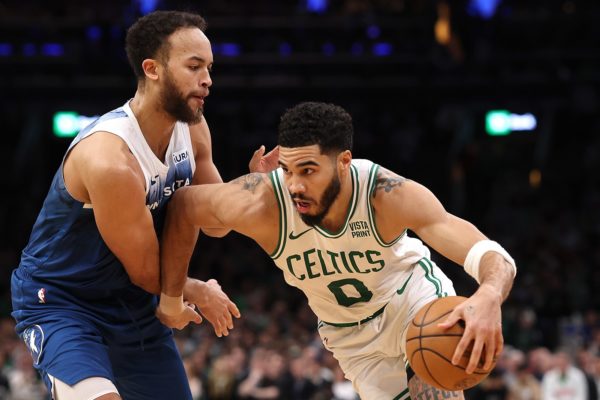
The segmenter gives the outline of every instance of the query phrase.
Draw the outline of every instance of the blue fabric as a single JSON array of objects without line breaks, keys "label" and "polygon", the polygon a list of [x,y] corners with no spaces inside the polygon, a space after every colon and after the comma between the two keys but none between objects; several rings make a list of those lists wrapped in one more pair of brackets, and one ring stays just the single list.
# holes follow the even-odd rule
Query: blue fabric
[{"label": "blue fabric", "polygon": [[[18,316],[17,331],[30,350],[36,368],[48,385],[47,373],[52,375],[70,385],[92,376],[104,377],[114,382],[124,399],[191,399],[187,380],[180,357],[174,343],[171,330],[162,325],[154,316],[156,297],[134,286],[112,293],[110,297],[98,298],[93,302],[83,301],[72,293],[59,287],[21,279],[19,269],[13,272],[12,282],[13,306]],[[39,290],[43,290],[44,303],[40,303]]]},{"label": "blue fabric", "polygon": [[[48,373],[70,385],[92,376],[105,377],[114,382],[124,399],[192,399],[183,366],[173,340],[171,330],[162,325],[155,316],[157,297],[133,285],[123,266],[103,240],[96,225],[92,209],[84,208],[82,203],[72,198],[65,187],[61,164],[55,175],[18,267],[12,274],[11,283],[13,316],[17,322],[16,330],[31,351],[35,367],[49,387]],[[180,155],[177,162],[169,167],[166,182],[158,182],[148,193],[146,204],[152,213],[156,232],[160,234],[168,200],[176,189],[192,181],[191,161]],[[116,118],[130,118],[121,108],[106,114],[79,134],[71,146],[75,144],[100,122]]]}]

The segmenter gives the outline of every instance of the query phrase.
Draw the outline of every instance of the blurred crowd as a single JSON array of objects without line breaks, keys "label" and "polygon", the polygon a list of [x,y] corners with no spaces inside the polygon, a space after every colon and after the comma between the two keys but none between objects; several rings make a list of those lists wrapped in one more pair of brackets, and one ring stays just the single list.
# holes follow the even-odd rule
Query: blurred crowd
[{"label": "blurred crowd", "polygon": [[[531,1],[497,1],[499,18],[486,21],[473,17],[473,1],[331,0],[324,17],[363,16],[361,23],[317,18],[290,21],[285,15],[306,16],[308,1],[199,1],[215,44],[237,40],[245,51],[237,58],[217,57],[214,89],[207,103],[207,116],[213,135],[214,160],[226,181],[246,172],[249,156],[260,144],[274,144],[277,121],[283,110],[301,100],[335,101],[350,111],[355,123],[355,158],[368,158],[430,188],[450,212],[474,222],[485,234],[501,243],[515,257],[519,270],[513,290],[502,308],[505,348],[493,373],[477,387],[466,392],[467,400],[599,399],[600,371],[600,121],[599,30],[600,3],[573,0]],[[17,78],[0,80],[1,119],[6,132],[0,152],[9,165],[4,187],[12,192],[0,199],[0,400],[34,400],[48,398],[26,347],[14,332],[8,284],[45,193],[68,142],[51,137],[49,120],[55,109],[80,106],[95,114],[120,105],[132,92],[130,72],[121,54],[123,30],[139,12],[140,5],[154,2],[108,0],[91,8],[76,0],[52,2],[0,0],[0,33],[18,49],[25,42],[66,39],[65,57],[47,60],[20,56],[0,59],[0,72]],[[233,233],[220,240],[201,237],[189,273],[200,279],[216,278],[243,313],[228,337],[216,338],[207,322],[175,333],[196,400],[230,399],[357,400],[357,396],[329,352],[325,351],[316,332],[317,321],[300,292],[284,283],[281,273],[255,244]],[[485,111],[496,108],[535,113],[539,123],[536,131],[489,138],[483,131]],[[434,254],[434,259],[454,281],[458,294],[468,296],[476,287],[458,267]],[[356,51],[383,40],[395,46],[390,57],[378,58]],[[91,23],[108,34],[97,42],[83,30]],[[163,8],[181,8],[182,1],[154,1]],[[453,38],[444,35],[446,23],[452,23]],[[336,48],[338,59],[326,52]],[[443,19],[451,5],[451,19]]]},{"label": "blurred crowd", "polygon": [[[270,399],[293,400],[358,400],[350,382],[346,380],[336,360],[324,349],[316,332],[314,315],[304,305],[293,313],[285,301],[276,301],[267,305],[264,301],[267,297],[259,294],[268,290],[265,286],[254,298],[245,299],[248,307],[228,337],[218,339],[205,321],[201,326],[188,328],[176,334],[177,342],[182,355],[192,391],[195,400],[247,400]],[[595,334],[581,347],[566,346],[551,350],[543,346],[535,346],[523,351],[510,344],[511,336],[505,337],[507,343],[494,371],[478,386],[465,392],[466,400],[559,400],[566,399],[579,400],[598,399],[600,380],[600,327],[583,325],[583,329]],[[14,322],[9,318],[3,318],[0,322],[0,400],[37,400],[47,399],[44,386],[32,366],[30,354],[24,344],[14,335]]]}]

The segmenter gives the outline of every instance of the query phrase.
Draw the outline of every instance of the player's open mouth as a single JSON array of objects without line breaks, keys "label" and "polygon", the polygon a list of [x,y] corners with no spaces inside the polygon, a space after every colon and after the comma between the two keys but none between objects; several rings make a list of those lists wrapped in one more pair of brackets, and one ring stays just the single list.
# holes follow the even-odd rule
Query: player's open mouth
[{"label": "player's open mouth", "polygon": [[304,213],[308,212],[310,205],[310,203],[309,202],[301,201],[295,201],[296,209],[297,207],[298,212],[303,213]]},{"label": "player's open mouth", "polygon": [[204,96],[191,96],[193,100],[197,101],[200,105],[201,106],[205,105],[204,104]]}]

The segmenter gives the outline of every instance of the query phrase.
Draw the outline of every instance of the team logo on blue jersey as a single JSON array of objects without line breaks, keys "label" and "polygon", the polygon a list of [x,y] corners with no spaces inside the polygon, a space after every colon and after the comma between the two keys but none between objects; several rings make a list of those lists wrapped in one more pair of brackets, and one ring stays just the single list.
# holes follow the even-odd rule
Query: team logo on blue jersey
[{"label": "team logo on blue jersey", "polygon": [[38,364],[43,349],[44,337],[44,333],[41,327],[36,324],[26,329],[21,335],[22,340],[24,341],[30,352],[33,360],[35,364]]},{"label": "team logo on blue jersey", "polygon": [[175,152],[172,155],[174,164],[178,164],[188,159],[189,158],[189,154],[187,150],[181,150],[183,151]]}]

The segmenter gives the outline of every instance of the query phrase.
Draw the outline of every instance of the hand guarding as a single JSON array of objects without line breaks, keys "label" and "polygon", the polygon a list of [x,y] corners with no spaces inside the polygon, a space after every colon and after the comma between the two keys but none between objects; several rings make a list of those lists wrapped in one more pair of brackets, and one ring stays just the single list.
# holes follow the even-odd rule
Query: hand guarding
[{"label": "hand guarding", "polygon": [[249,163],[249,169],[251,173],[268,173],[272,171],[278,167],[279,151],[279,146],[277,146],[272,150],[269,153],[265,154],[265,146],[261,145],[259,149],[255,151]]},{"label": "hand guarding", "polygon": [[215,333],[218,337],[228,336],[229,330],[233,329],[233,317],[240,318],[240,313],[237,307],[222,290],[221,287],[216,280],[210,278],[203,287],[203,293],[198,293],[198,299],[202,298],[202,302],[195,301],[192,299],[188,299],[197,305],[202,315],[210,322],[214,329]]},{"label": "hand guarding", "polygon": [[195,309],[195,305],[184,302],[184,307],[180,310],[182,311],[175,314],[168,314],[161,308],[160,303],[157,309],[155,314],[162,323],[170,328],[172,328],[180,330],[184,328],[191,322],[198,324],[202,323],[202,317],[197,313]]}]

